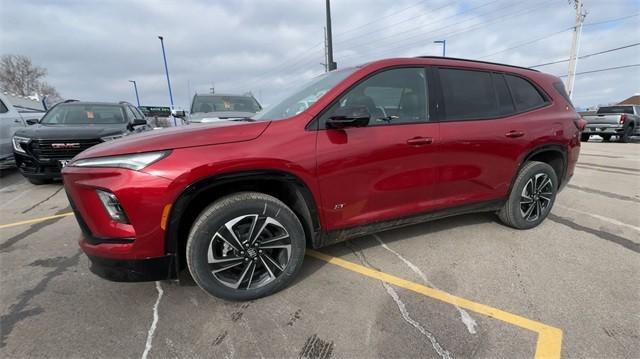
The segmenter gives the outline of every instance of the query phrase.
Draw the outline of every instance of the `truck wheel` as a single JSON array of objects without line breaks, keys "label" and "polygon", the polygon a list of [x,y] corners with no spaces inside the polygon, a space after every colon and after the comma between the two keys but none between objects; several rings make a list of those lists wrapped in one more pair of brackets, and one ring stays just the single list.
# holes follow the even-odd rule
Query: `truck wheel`
[{"label": "truck wheel", "polygon": [[611,135],[602,135],[603,141],[604,142],[609,142],[611,139]]},{"label": "truck wheel", "polygon": [[293,211],[277,198],[262,193],[250,192],[241,192],[218,199],[203,211],[196,220],[191,229],[186,246],[186,257],[189,270],[197,284],[210,295],[229,300],[248,300],[266,296],[281,290],[291,282],[301,267],[304,257],[306,240],[302,225]]},{"label": "truck wheel", "polygon": [[537,226],[545,219],[550,212],[555,200],[557,188],[559,184],[556,173],[551,166],[546,163],[535,161],[531,161],[526,163],[520,171],[517,176],[508,199],[503,207],[498,213],[499,217],[504,224],[517,229],[529,229]]},{"label": "truck wheel", "polygon": [[634,130],[632,126],[629,126],[625,129],[624,133],[620,136],[619,137],[619,142],[624,143],[628,143],[630,139]]},{"label": "truck wheel", "polygon": [[590,137],[590,135],[588,134],[581,134],[581,137],[580,138],[582,142],[588,142],[588,141]]},{"label": "truck wheel", "polygon": [[50,182],[49,180],[40,178],[27,177],[27,179],[31,184],[38,185],[42,185]]}]

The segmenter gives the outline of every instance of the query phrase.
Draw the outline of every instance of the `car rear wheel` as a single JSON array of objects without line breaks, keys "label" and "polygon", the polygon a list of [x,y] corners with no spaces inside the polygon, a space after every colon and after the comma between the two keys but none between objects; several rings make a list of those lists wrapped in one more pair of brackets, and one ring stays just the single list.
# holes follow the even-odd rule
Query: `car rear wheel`
[{"label": "car rear wheel", "polygon": [[228,300],[249,300],[269,295],[282,289],[291,282],[301,267],[303,261],[306,241],[303,227],[294,212],[282,202],[274,197],[265,194],[253,192],[242,192],[219,199],[203,211],[192,226],[187,243],[186,254],[188,267],[196,283],[209,294]]},{"label": "car rear wheel", "polygon": [[588,142],[588,141],[590,137],[590,135],[588,134],[581,134],[581,137],[580,138],[582,142]]},{"label": "car rear wheel", "polygon": [[619,137],[619,142],[626,143],[628,143],[633,132],[633,127],[629,126],[625,129],[625,130],[623,134],[620,136]]},{"label": "car rear wheel", "polygon": [[499,213],[499,217],[504,224],[517,229],[527,229],[535,227],[541,223],[547,216],[550,212],[554,203],[558,186],[558,179],[556,174],[552,167],[546,163],[534,161],[526,163],[518,174],[508,199],[504,206]]}]

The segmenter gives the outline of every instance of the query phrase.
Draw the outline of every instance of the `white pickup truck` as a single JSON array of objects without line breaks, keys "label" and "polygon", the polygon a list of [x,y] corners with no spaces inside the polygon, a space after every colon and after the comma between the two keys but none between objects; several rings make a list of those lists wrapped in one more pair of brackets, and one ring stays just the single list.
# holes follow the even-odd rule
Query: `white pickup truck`
[{"label": "white pickup truck", "polygon": [[44,105],[38,101],[25,98],[19,98],[20,103],[13,103],[12,99],[17,97],[0,93],[0,170],[7,169],[15,166],[13,152],[12,137],[16,130],[26,126],[28,122],[36,122],[45,114]]},{"label": "white pickup truck", "polygon": [[640,136],[640,106],[636,105],[616,105],[614,106],[600,107],[595,115],[589,115],[583,117],[587,124],[581,136],[581,140],[585,142],[588,141],[591,135],[597,135],[603,138],[604,141],[610,141],[613,135],[621,142],[628,142],[631,136]]}]

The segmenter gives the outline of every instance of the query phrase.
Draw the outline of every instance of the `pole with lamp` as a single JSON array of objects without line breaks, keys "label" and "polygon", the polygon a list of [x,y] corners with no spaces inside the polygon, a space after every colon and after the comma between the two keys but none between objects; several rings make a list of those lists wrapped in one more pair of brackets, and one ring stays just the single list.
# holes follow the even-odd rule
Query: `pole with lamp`
[{"label": "pole with lamp", "polygon": [[[172,112],[173,112],[174,108],[174,105],[172,93],[171,84],[169,75],[167,62],[165,50],[163,39],[163,36],[158,36],[159,39],[161,43],[162,52],[163,56],[165,70],[168,86],[170,100],[170,104]],[[177,122],[176,117],[172,115],[172,116],[174,120],[174,126],[177,126]]]}]

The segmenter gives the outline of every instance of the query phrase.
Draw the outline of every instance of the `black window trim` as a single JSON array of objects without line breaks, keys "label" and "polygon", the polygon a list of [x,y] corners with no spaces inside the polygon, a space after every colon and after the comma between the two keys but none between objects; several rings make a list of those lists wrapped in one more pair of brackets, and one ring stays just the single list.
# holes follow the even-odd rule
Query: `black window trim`
[{"label": "black window trim", "polygon": [[[527,78],[519,74],[503,71],[489,70],[456,66],[442,66],[436,65],[432,67],[439,94],[437,100],[436,106],[439,110],[438,117],[429,122],[458,122],[477,121],[498,120],[515,116],[547,107],[553,105],[553,98],[550,96],[534,82]],[[450,69],[472,71],[490,73],[494,90],[494,96],[496,96],[494,76],[501,75],[505,81],[515,112],[502,115],[463,119],[445,119],[446,114],[444,103],[444,98],[439,73],[439,69]],[[517,107],[513,98],[513,93],[509,84],[504,75],[509,75],[521,78],[531,84],[540,94],[544,101],[541,105],[522,111],[518,111]]]},{"label": "black window trim", "polygon": [[[397,126],[423,124],[429,124],[437,122],[432,114],[436,113],[435,101],[431,101],[432,96],[438,92],[433,85],[434,81],[432,69],[433,66],[420,64],[404,64],[402,65],[395,65],[382,68],[368,74],[357,81],[340,93],[326,106],[316,115],[309,122],[305,127],[305,131],[316,131],[327,130],[327,128],[320,124],[320,120],[327,112],[331,108],[347,93],[363,82],[380,73],[392,70],[406,68],[412,68],[423,69],[425,72],[425,85],[427,92],[426,106],[427,116],[426,121],[407,122],[395,123],[391,122],[385,125],[371,127]],[[370,127],[366,125],[364,128]]]},{"label": "black window trim", "polygon": [[4,111],[0,110],[0,113],[4,114],[5,113],[9,113],[10,111],[8,106],[6,106],[4,102],[0,99],[0,109],[6,109],[6,111]]}]

